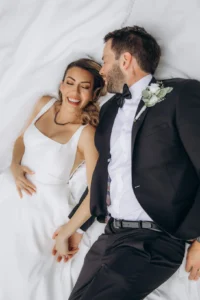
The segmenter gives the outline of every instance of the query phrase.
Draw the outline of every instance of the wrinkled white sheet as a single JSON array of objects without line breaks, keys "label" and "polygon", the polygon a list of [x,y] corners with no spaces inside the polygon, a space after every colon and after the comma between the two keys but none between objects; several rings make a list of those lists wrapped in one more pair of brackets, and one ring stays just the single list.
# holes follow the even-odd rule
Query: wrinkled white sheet
[{"label": "wrinkled white sheet", "polygon": [[8,165],[10,161],[12,143],[21,130],[25,120],[29,114],[31,109],[40,96],[46,94],[56,94],[58,86],[66,66],[71,61],[82,56],[90,56],[101,62],[103,43],[103,37],[108,31],[125,26],[135,24],[142,25],[156,37],[162,46],[163,52],[160,66],[157,72],[157,77],[161,78],[174,77],[189,77],[200,79],[200,61],[199,57],[200,49],[199,29],[200,0],[194,0],[161,0],[117,0],[113,1],[107,0],[78,0],[74,1],[66,0],[23,0],[19,1],[11,0],[1,0],[0,5],[0,117],[1,122],[0,131],[0,172]]},{"label": "wrinkled white sheet", "polygon": [[[122,27],[135,24],[143,26],[159,40],[163,50],[161,62],[156,74],[157,78],[182,77],[200,79],[200,61],[199,57],[200,49],[199,29],[200,25],[200,0],[194,0],[117,0],[113,1],[107,0],[27,0],[1,0],[0,5],[0,119],[0,171],[9,165],[13,143],[23,126],[34,104],[41,95],[48,94],[56,95],[58,86],[65,68],[70,61],[83,56],[89,56],[101,62],[101,58],[103,46],[103,37],[108,31]],[[200,300],[200,284],[192,283],[187,280],[187,274],[179,270],[176,276],[176,281],[166,283],[162,291],[156,291],[153,296],[149,296],[148,300],[155,300],[159,299],[166,300],[170,299],[177,300]]]},{"label": "wrinkled white sheet", "polygon": [[0,138],[1,142],[0,153],[0,171],[8,164],[11,146],[13,141],[20,130],[33,105],[41,95],[48,94],[55,94],[62,77],[67,64],[73,60],[87,55],[101,61],[103,44],[102,39],[105,34],[110,30],[122,26],[129,17],[133,3],[132,1],[84,0],[73,1],[67,0],[23,0],[19,1],[11,0],[4,0],[0,2],[0,34],[1,38],[0,43],[0,116],[1,123],[0,130]]}]

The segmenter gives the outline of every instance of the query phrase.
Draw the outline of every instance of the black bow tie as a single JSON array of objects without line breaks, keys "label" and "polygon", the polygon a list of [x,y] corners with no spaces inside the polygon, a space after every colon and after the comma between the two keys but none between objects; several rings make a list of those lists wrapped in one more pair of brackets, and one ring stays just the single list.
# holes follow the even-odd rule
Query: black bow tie
[{"label": "black bow tie", "polygon": [[123,106],[126,98],[127,99],[131,99],[132,97],[132,96],[127,84],[124,84],[123,91],[122,93],[118,93],[116,94],[117,100],[117,104],[121,109]]}]

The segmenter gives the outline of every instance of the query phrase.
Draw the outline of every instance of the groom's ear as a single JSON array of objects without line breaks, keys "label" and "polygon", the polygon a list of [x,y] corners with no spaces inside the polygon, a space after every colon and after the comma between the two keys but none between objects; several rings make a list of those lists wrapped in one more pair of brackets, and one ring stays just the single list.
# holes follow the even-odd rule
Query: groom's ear
[{"label": "groom's ear", "polygon": [[121,57],[121,66],[123,70],[124,68],[125,72],[130,66],[132,62],[132,55],[128,52],[124,52]]}]

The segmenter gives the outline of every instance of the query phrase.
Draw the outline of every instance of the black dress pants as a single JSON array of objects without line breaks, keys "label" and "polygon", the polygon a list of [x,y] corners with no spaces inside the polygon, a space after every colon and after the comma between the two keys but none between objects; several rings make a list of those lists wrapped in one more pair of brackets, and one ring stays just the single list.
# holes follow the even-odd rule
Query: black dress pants
[{"label": "black dress pants", "polygon": [[150,293],[168,279],[179,267],[183,260],[185,248],[185,242],[174,238],[163,232],[154,231],[146,229],[114,229],[111,219],[108,223],[105,230],[105,234],[101,235],[98,240],[94,244],[86,256],[82,270],[70,297],[69,300],[142,300]]}]

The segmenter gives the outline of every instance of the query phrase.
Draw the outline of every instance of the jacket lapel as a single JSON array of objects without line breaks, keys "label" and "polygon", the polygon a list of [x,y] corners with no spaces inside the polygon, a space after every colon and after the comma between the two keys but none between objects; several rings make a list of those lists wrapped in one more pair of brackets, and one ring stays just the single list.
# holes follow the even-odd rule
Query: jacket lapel
[{"label": "jacket lapel", "polygon": [[[133,156],[133,154],[134,148],[136,140],[137,135],[143,123],[148,112],[150,108],[148,106],[145,110],[136,121],[134,121],[132,129],[132,135],[131,152]],[[135,118],[144,105],[144,103],[142,99],[141,99],[139,104],[134,118]],[[153,77],[149,84],[150,85],[151,83],[155,83],[157,82],[155,78]]]},{"label": "jacket lapel", "polygon": [[109,107],[107,107],[105,112],[101,120],[101,126],[99,126],[98,131],[98,135],[99,135],[103,136],[101,148],[102,149],[102,153],[104,153],[106,158],[109,159],[110,157],[110,142],[111,134],[115,118],[117,114],[118,110],[118,107],[115,96],[110,101]]}]

